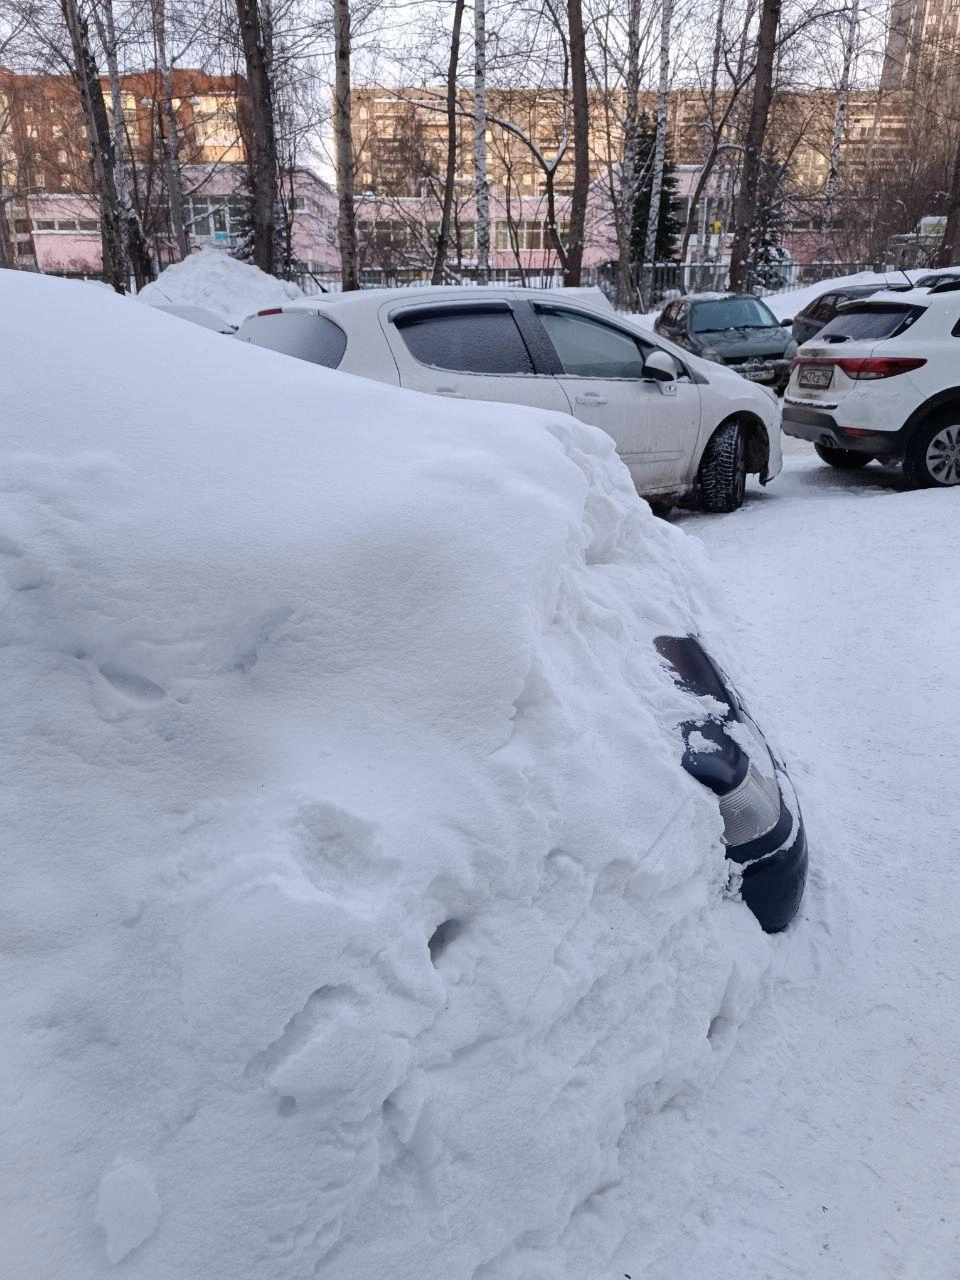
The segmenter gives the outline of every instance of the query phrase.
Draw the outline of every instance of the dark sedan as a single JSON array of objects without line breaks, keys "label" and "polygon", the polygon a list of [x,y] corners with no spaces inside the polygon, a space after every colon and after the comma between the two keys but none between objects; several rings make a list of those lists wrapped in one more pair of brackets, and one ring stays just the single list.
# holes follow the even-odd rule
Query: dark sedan
[{"label": "dark sedan", "polygon": [[668,303],[654,324],[656,332],[705,359],[730,366],[749,380],[782,390],[789,380],[791,359],[796,354],[797,346],[789,331],[789,321],[780,322],[761,299],[751,294],[713,294],[709,295],[692,295]]},{"label": "dark sedan", "polygon": [[836,316],[844,304],[870,296],[880,291],[908,287],[903,285],[889,285],[882,281],[875,283],[828,288],[795,314],[792,323],[793,336],[798,345],[802,345],[814,336],[830,321]]},{"label": "dark sedan", "polygon": [[798,912],[806,880],[808,857],[805,829],[796,796],[782,762],[778,760],[725,677],[695,637],[660,636],[655,645],[679,685],[694,694],[712,698],[721,710],[716,714],[681,725],[685,749],[682,763],[687,772],[716,795],[724,825],[725,853],[742,878],[741,896],[767,933],[783,930]]}]

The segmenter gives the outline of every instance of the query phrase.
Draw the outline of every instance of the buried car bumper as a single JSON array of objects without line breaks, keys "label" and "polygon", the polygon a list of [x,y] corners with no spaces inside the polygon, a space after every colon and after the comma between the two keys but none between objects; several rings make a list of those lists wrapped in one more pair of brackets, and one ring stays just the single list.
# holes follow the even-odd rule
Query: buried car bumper
[{"label": "buried car bumper", "polygon": [[808,855],[805,829],[795,794],[786,774],[778,769],[778,780],[781,792],[781,809],[778,821],[768,833],[752,841],[727,848],[727,858],[739,867],[742,877],[741,895],[743,899],[767,933],[783,931],[796,914],[803,896],[807,873]]}]

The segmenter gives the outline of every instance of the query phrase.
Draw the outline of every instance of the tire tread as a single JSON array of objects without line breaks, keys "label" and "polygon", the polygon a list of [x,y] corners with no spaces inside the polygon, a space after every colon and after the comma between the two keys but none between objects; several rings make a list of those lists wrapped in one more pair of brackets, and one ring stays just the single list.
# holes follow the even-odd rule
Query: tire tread
[{"label": "tire tread", "polygon": [[703,510],[713,513],[731,513],[740,507],[736,492],[736,478],[738,455],[745,447],[741,424],[734,420],[723,424],[716,430],[707,445],[700,465],[700,505]]}]

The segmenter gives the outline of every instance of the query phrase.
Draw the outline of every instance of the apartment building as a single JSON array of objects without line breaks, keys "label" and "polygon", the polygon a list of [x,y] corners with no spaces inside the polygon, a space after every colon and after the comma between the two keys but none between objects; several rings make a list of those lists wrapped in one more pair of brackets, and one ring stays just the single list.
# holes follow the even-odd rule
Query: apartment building
[{"label": "apartment building", "polygon": [[955,80],[957,75],[957,61],[960,50],[960,6],[956,0],[891,0],[880,87],[886,92],[912,87],[920,75],[936,76],[944,75]]}]

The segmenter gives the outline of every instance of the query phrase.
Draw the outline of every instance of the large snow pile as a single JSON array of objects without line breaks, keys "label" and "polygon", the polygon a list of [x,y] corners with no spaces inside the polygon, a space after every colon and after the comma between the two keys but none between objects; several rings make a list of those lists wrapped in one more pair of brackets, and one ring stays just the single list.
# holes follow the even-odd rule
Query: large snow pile
[{"label": "large snow pile", "polygon": [[155,281],[145,286],[137,296],[140,301],[156,305],[169,303],[179,305],[194,305],[206,308],[237,325],[247,316],[258,310],[282,305],[289,300],[303,296],[297,285],[268,275],[256,267],[237,260],[224,251],[213,247],[204,247],[180,262],[168,266]]},{"label": "large snow pile", "polygon": [[716,802],[681,771],[675,723],[693,708],[651,656],[654,634],[700,628],[729,662],[697,602],[707,591],[697,543],[651,518],[605,436],[566,417],[501,406],[457,404],[387,388],[184,327],[106,294],[31,275],[1,272],[3,487],[0,496],[3,864],[2,1272],[6,1280],[102,1280],[117,1265],[128,1280],[462,1280],[597,1277],[658,1170],[621,1185],[621,1156],[648,1115],[715,1076],[758,992],[770,946],[743,905],[729,898]]}]

